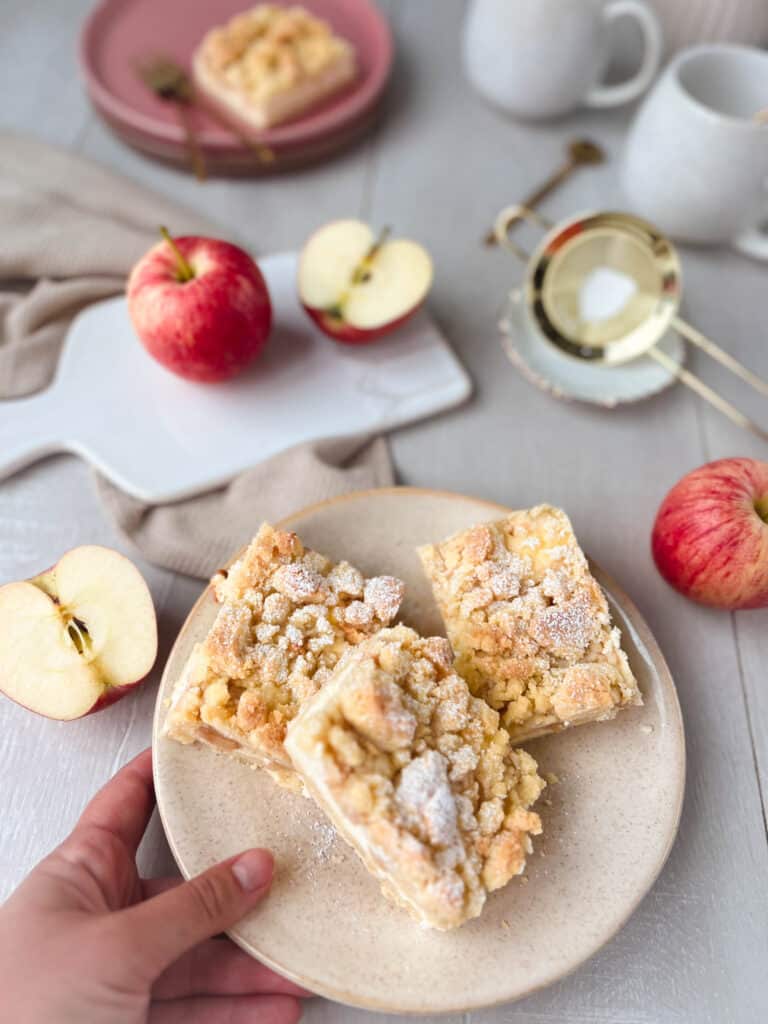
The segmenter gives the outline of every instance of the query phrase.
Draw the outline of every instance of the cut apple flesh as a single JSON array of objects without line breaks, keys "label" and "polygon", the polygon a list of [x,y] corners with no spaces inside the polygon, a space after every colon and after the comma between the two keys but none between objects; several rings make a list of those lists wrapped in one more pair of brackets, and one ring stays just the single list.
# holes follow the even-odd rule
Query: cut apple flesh
[{"label": "cut apple flesh", "polygon": [[321,229],[307,242],[302,255],[299,273],[299,290],[303,304],[360,330],[373,330],[399,320],[419,306],[428,292],[432,279],[432,264],[429,256],[422,246],[404,239],[378,240],[369,226],[359,221],[350,220],[336,222]]},{"label": "cut apple flesh", "polygon": [[138,570],[119,553],[97,546],[83,546],[64,555],[55,568],[34,579],[0,587],[0,689],[19,704],[49,717],[61,720],[75,719],[115,698],[106,693],[140,682],[153,666],[157,648],[156,618],[151,596]]},{"label": "cut apple flesh", "polygon": [[105,685],[97,666],[80,654],[55,601],[31,582],[18,582],[0,589],[0,621],[5,623],[3,648],[0,652],[0,686],[9,697],[33,711],[58,719],[76,718],[86,714],[102,695]]},{"label": "cut apple flesh", "polygon": [[97,663],[109,686],[120,686],[136,682],[149,672],[153,664],[156,647],[155,615],[151,597],[143,578],[130,561],[115,551],[95,546],[84,546],[72,550],[62,557],[55,569],[56,589],[60,606],[85,624],[88,632],[90,655]]}]

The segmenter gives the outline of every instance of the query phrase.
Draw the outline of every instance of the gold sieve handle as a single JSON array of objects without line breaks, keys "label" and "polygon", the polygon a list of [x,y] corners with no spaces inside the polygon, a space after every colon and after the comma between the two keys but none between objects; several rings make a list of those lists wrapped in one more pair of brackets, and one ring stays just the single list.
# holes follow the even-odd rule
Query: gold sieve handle
[{"label": "gold sieve handle", "polygon": [[526,251],[510,238],[510,228],[521,220],[526,220],[547,230],[553,227],[553,222],[544,217],[535,210],[523,204],[512,204],[499,211],[494,222],[493,233],[499,245],[511,252],[522,262],[527,263],[530,257]]},{"label": "gold sieve handle", "polygon": [[[654,346],[649,349],[647,353],[670,372],[678,379],[737,425],[750,431],[763,440],[768,441],[768,432],[762,428],[733,405],[721,396],[698,377],[683,367],[661,350]],[[686,328],[692,330],[686,323],[676,320],[672,323],[679,330],[679,324],[683,323]]]},{"label": "gold sieve handle", "polygon": [[723,365],[762,394],[768,396],[768,382],[753,372],[691,325],[679,317],[675,317],[671,324],[679,334],[700,348],[711,357]]}]

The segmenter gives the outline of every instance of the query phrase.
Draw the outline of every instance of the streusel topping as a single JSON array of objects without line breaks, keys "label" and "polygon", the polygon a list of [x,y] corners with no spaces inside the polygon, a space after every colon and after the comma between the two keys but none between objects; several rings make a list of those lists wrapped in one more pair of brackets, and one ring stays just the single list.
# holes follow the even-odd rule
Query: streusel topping
[{"label": "streusel topping", "polygon": [[259,102],[296,86],[309,77],[318,75],[339,60],[351,57],[351,47],[346,41],[334,35],[328,23],[314,16],[301,6],[285,7],[273,4],[261,4],[237,15],[224,25],[209,32],[201,47],[201,55],[209,70],[229,86]]},{"label": "streusel topping", "polygon": [[451,646],[442,638],[423,639],[406,626],[383,630],[348,653],[318,696],[304,706],[288,730],[287,748],[308,789],[383,883],[385,891],[433,927],[451,928],[480,913],[488,891],[498,888],[522,870],[530,844],[529,835],[540,832],[539,816],[528,810],[545,785],[530,754],[512,748],[507,732],[499,726],[499,715],[483,701],[471,695],[464,680],[453,671]]},{"label": "streusel topping", "polygon": [[620,632],[612,627],[605,597],[592,575],[565,513],[548,506],[539,506],[528,511],[513,513],[499,522],[479,525],[420,552],[457,657],[457,669],[467,680],[472,690],[501,712],[503,722],[516,740],[574,721],[611,716],[620,705],[640,702],[639,692],[620,644]]},{"label": "streusel topping", "polygon": [[344,561],[335,565],[329,559],[305,547],[297,535],[264,524],[242,557],[212,580],[216,598],[221,606],[208,636],[196,649],[179,689],[169,721],[169,730],[180,739],[186,721],[188,737],[192,739],[198,722],[260,755],[263,762],[291,767],[282,747],[286,727],[303,701],[313,695],[328,677],[346,648],[389,624],[398,611],[405,585],[390,575],[365,580],[359,571]]}]

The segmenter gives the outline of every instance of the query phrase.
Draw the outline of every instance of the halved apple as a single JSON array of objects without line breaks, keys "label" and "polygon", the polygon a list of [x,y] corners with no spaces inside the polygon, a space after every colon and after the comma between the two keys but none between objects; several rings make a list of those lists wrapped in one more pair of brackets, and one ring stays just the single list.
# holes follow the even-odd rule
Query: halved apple
[{"label": "halved apple", "polygon": [[388,229],[376,237],[370,226],[360,221],[351,219],[333,222],[321,228],[310,237],[301,252],[298,284],[300,300],[308,314],[323,332],[336,340],[352,344],[368,343],[396,329],[420,307],[430,288],[433,272],[430,256],[421,245],[405,239],[388,239]]},{"label": "halved apple", "polygon": [[0,586],[0,691],[28,709],[57,720],[73,720],[114,703],[145,678],[153,666],[157,652],[157,622],[152,598],[144,579],[134,565],[120,553],[100,546],[82,546],[67,552],[51,570],[29,580]]}]

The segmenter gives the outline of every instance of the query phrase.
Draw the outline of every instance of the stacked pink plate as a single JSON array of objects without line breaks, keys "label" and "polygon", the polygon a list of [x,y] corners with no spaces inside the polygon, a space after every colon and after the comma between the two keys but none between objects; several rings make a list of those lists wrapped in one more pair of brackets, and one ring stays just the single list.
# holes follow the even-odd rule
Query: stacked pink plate
[{"label": "stacked pink plate", "polygon": [[[147,154],[188,168],[190,164],[184,129],[175,106],[158,98],[138,77],[136,65],[159,55],[170,58],[189,70],[192,53],[208,30],[254,4],[239,0],[101,0],[85,22],[80,41],[80,62],[90,97],[97,111],[124,141]],[[371,0],[302,0],[302,6],[329,22],[336,33],[347,39],[356,49],[359,73],[350,86],[295,120],[260,132],[257,141],[271,157],[263,162],[238,137],[196,104],[190,111],[190,119],[210,169],[222,173],[256,173],[296,167],[324,157],[358,139],[375,122],[392,63],[392,41],[389,26]]]}]

